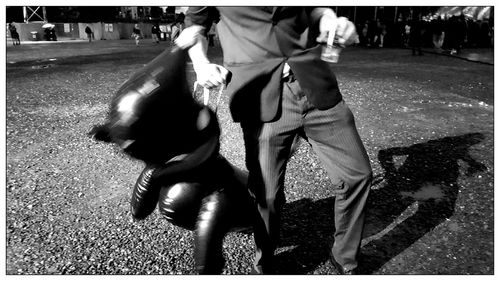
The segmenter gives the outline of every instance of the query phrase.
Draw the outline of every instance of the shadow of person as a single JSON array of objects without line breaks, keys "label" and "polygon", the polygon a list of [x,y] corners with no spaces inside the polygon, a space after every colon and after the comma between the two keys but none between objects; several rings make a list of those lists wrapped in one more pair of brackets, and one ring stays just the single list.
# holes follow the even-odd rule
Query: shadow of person
[{"label": "shadow of person", "polygon": [[442,138],[412,145],[408,147],[395,147],[379,151],[378,158],[385,173],[381,186],[374,184],[368,202],[366,223],[362,245],[359,271],[363,274],[369,274],[375,271],[392,258],[396,256],[438,225],[453,215],[459,188],[457,181],[460,175],[460,160],[465,162],[468,166],[466,172],[467,176],[486,170],[486,166],[474,160],[469,153],[470,147],[481,142],[485,136],[479,133],[471,133],[463,135]]},{"label": "shadow of person", "polygon": [[334,207],[335,197],[331,197],[315,201],[308,199],[302,199],[289,203],[285,204],[282,215],[281,234],[279,246],[284,248],[281,252],[276,255],[277,268],[277,274],[305,274],[309,273],[318,267],[318,265],[328,259],[330,246],[333,244],[334,222]]}]

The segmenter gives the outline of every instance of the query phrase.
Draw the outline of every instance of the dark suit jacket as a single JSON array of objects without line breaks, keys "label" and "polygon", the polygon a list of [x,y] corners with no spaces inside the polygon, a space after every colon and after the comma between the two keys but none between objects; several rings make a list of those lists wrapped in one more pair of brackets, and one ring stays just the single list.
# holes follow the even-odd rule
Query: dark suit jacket
[{"label": "dark suit jacket", "polygon": [[317,29],[318,23],[313,21],[311,15],[312,7],[193,7],[188,9],[186,16],[186,25],[196,24],[205,26],[207,31],[212,23],[217,21],[217,29],[224,55],[224,65],[232,74],[232,79],[227,88],[227,92],[230,96],[230,108],[233,120],[237,122],[257,120],[268,122],[277,119],[280,115],[282,85],[281,81],[284,64],[288,63],[309,101],[319,109],[327,109],[333,107],[342,99],[335,76],[328,64],[320,59],[321,47],[316,44]]}]

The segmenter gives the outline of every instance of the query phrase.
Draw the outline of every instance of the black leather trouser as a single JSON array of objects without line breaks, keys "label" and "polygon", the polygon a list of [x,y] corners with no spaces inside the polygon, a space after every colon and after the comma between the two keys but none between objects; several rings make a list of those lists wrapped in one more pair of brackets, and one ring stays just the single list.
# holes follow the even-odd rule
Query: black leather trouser
[{"label": "black leather trouser", "polygon": [[181,174],[171,175],[170,179],[175,179],[173,183],[166,181],[153,181],[155,171],[162,168],[147,166],[138,178],[132,194],[131,205],[132,214],[135,219],[143,219],[153,212],[158,204],[159,212],[170,222],[180,227],[195,231],[194,257],[197,270],[199,274],[218,274],[222,272],[224,263],[222,245],[225,234],[230,231],[235,231],[251,227],[251,214],[252,208],[251,199],[246,188],[247,175],[231,165],[220,156],[196,170]]}]

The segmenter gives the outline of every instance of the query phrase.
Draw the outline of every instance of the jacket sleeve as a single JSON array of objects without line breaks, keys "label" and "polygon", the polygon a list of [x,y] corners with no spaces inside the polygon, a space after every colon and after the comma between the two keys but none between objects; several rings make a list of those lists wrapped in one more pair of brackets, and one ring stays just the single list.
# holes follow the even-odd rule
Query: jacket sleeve
[{"label": "jacket sleeve", "polygon": [[203,7],[189,7],[186,13],[185,22],[185,26],[188,27],[194,25],[199,25],[205,27],[205,36],[210,29],[213,22],[217,23],[219,20],[219,12],[215,7],[211,6],[205,6]]},{"label": "jacket sleeve", "polygon": [[319,29],[319,22],[324,12],[329,8],[319,7],[306,7],[305,10],[306,14],[308,18],[308,24],[309,28],[308,32],[307,47],[311,48],[317,45],[316,39],[319,35],[320,34]]},{"label": "jacket sleeve", "polygon": [[310,22],[311,25],[315,25],[319,24],[319,21],[323,14],[326,10],[330,10],[330,8],[324,7],[306,7],[306,12],[309,18]]}]

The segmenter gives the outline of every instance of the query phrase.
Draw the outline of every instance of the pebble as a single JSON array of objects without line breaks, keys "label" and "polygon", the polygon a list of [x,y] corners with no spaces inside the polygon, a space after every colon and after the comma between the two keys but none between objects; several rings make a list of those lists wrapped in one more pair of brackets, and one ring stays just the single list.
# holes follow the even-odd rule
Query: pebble
[{"label": "pebble", "polygon": [[[53,54],[64,44],[54,44],[54,50],[27,53],[25,59],[50,52],[46,58],[57,58],[53,66],[41,70],[23,66],[22,60],[7,67],[6,120],[7,175],[6,210],[7,247],[6,270],[7,274],[69,274],[76,275],[99,274],[193,274],[192,233],[166,223],[157,213],[139,223],[131,219],[128,200],[131,187],[143,165],[124,157],[108,146],[88,139],[85,134],[92,125],[101,122],[111,95],[124,79],[161,49],[134,49],[125,63],[121,54],[99,62],[82,57],[62,66],[60,57]],[[338,71],[337,76],[345,99],[353,111],[374,170],[378,175],[386,172],[377,157],[382,149],[407,148],[473,132],[480,132],[485,138],[470,154],[471,148],[455,142],[456,155],[434,157],[428,162],[404,160],[399,167],[422,170],[433,161],[453,168],[457,162],[438,162],[444,157],[470,157],[489,167],[493,167],[493,114],[488,103],[493,104],[493,70],[485,66],[456,61],[451,62],[446,58],[426,56],[416,64],[405,51],[387,49],[374,56],[367,53],[376,50],[346,52],[346,61]],[[444,188],[456,193],[456,211],[447,219],[417,217],[427,201],[406,204],[398,194],[417,182],[411,173],[400,175],[408,184],[393,185],[387,177],[376,186],[375,214],[367,228],[377,234],[401,218],[382,238],[394,237],[394,251],[375,239],[362,249],[362,254],[369,250],[375,265],[372,274],[403,274],[410,272],[437,274],[448,268],[454,274],[493,274],[492,236],[493,230],[493,168],[469,177],[461,173],[468,167],[464,163],[451,181],[446,177]],[[332,198],[329,179],[309,147],[304,143],[287,167],[286,214],[299,216],[290,223],[298,231],[284,233],[283,256],[289,255],[292,261],[283,265],[283,272],[296,270],[305,273],[335,274],[320,251],[326,242],[332,240],[333,225],[327,225],[333,207],[324,205]],[[245,275],[251,266],[253,251],[253,235],[228,235],[223,246],[229,261],[225,272]],[[232,122],[227,109],[228,97],[223,97],[218,113],[223,133],[221,149],[233,163],[244,168],[241,133],[237,125]],[[477,80],[482,88],[470,89],[464,84]],[[83,55],[104,50],[96,48],[90,50],[73,50]],[[447,258],[434,253],[434,249],[454,253]],[[466,69],[462,72],[447,73],[457,65]],[[406,212],[410,217],[399,218],[409,205],[415,208]],[[477,264],[471,268],[461,267],[464,262]],[[6,61],[11,61],[12,49],[8,49]],[[403,260],[394,267],[388,266],[394,260]],[[312,230],[302,236],[304,225]],[[423,177],[440,176],[428,173]],[[398,230],[409,231],[404,236]],[[71,44],[75,48],[84,48],[79,45]],[[416,219],[419,224],[408,224]]]}]

